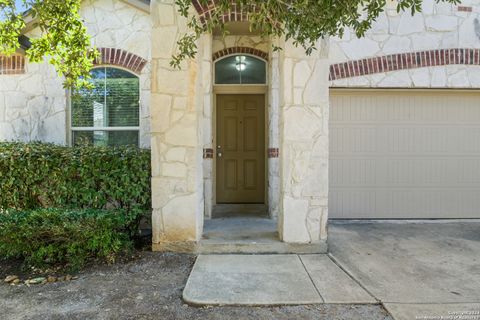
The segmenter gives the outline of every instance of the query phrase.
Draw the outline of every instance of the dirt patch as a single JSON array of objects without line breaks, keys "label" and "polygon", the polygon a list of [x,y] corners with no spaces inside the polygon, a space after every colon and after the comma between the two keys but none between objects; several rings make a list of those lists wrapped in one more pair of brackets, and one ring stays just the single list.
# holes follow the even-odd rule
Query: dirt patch
[{"label": "dirt patch", "polygon": [[[321,319],[371,319],[392,319],[380,305],[323,305],[268,307],[192,307],[184,304],[181,298],[182,292],[191,269],[195,260],[195,256],[183,254],[165,254],[150,252],[141,252],[139,259],[110,266],[92,266],[77,275],[78,279],[73,281],[31,286],[12,286],[1,283],[0,288],[0,310],[2,310],[2,319],[160,319],[164,320],[177,319]],[[0,269],[5,272],[4,266],[0,261]]]}]

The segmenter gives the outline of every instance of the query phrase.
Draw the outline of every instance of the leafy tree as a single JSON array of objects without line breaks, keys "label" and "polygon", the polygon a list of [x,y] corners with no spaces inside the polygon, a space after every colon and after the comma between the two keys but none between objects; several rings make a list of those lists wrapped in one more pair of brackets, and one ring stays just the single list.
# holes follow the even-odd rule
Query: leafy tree
[{"label": "leafy tree", "polygon": [[[194,57],[197,52],[196,41],[202,33],[218,29],[225,34],[226,30],[223,18],[234,6],[243,8],[243,12],[249,12],[250,29],[258,31],[262,36],[281,37],[293,40],[294,44],[305,48],[307,53],[311,53],[319,39],[336,35],[342,35],[345,29],[350,29],[361,38],[384,9],[388,0],[215,0],[216,6],[209,12],[210,18],[204,22],[194,13],[192,0],[175,0],[177,7],[182,16],[188,18],[189,31],[178,42],[178,51],[172,58],[171,65],[177,68],[182,60]],[[88,72],[97,53],[90,46],[90,40],[78,12],[81,0],[22,0],[25,5],[30,8],[29,14],[33,17],[38,17],[37,25],[43,32],[42,37],[32,40],[32,45],[27,53],[30,61],[40,61],[43,56],[47,56],[60,74],[66,76],[66,86],[81,85],[85,84],[85,80],[77,80],[82,76],[88,78]],[[4,18],[0,23],[0,53],[11,53],[19,47],[17,39],[25,25],[24,16],[17,14],[14,0],[0,0],[0,11]],[[397,0],[397,11],[410,10],[412,14],[421,11],[422,0]],[[438,2],[459,3],[459,0],[434,0]],[[207,6],[211,0],[197,0],[202,5]]]},{"label": "leafy tree", "polygon": [[16,0],[0,0],[0,53],[11,54],[20,48],[19,37],[26,26],[26,21],[33,21],[33,26],[39,28],[41,32],[40,37],[30,39],[31,45],[26,52],[28,59],[33,62],[40,62],[46,57],[51,64],[55,66],[58,73],[65,77],[65,87],[82,86],[88,86],[89,71],[93,66],[94,59],[98,56],[98,52],[92,48],[90,38],[79,14],[81,0],[21,0],[23,7],[30,9],[22,15],[18,11]]}]

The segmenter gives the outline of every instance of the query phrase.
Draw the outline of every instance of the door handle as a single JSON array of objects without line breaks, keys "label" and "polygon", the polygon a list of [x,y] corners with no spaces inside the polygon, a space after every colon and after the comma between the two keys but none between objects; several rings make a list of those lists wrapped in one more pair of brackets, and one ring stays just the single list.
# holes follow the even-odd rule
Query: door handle
[{"label": "door handle", "polygon": [[222,153],[220,152],[218,152],[217,155],[220,159],[222,157]]}]

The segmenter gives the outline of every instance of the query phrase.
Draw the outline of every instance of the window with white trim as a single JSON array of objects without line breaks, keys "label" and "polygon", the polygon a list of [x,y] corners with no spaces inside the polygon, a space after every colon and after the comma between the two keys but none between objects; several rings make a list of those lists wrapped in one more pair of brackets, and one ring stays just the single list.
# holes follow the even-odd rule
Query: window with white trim
[{"label": "window with white trim", "polygon": [[102,67],[91,70],[93,89],[79,89],[74,91],[71,96],[71,117],[72,145],[87,144],[102,146],[139,145],[139,80],[137,76],[127,71],[121,69],[108,67]]}]

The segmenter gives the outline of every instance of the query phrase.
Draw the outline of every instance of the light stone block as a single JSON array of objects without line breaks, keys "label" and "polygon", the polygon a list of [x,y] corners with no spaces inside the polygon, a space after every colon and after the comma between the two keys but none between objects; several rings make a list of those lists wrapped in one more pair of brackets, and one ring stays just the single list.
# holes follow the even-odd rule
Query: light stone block
[{"label": "light stone block", "polygon": [[183,162],[185,161],[186,153],[186,149],[181,147],[173,147],[166,152],[165,156],[165,160],[168,161]]},{"label": "light stone block", "polygon": [[165,135],[165,141],[173,145],[180,146],[187,146],[194,147],[198,145],[197,138],[197,130],[196,132],[197,125],[195,115],[190,114],[185,116],[174,125],[168,129]]},{"label": "light stone block", "polygon": [[[180,70],[171,71],[167,70],[160,64],[154,75],[155,76],[154,81],[156,81],[156,88],[159,90],[158,93],[162,93],[169,94],[177,96],[184,96],[188,93],[189,87],[189,80],[190,76],[184,68]],[[165,70],[167,72],[161,72]]]},{"label": "light stone block", "polygon": [[166,177],[169,177],[182,178],[186,177],[187,171],[187,169],[185,165],[181,163],[163,163],[162,166],[162,175]]},{"label": "light stone block", "polygon": [[282,208],[283,226],[282,239],[284,242],[295,243],[306,243],[311,242],[312,239],[310,237],[306,226],[306,222],[308,211],[309,204],[308,200],[300,199],[296,199],[291,197],[285,196],[282,202]]},{"label": "light stone block", "polygon": [[448,83],[450,87],[466,88],[470,87],[470,84],[468,79],[468,75],[466,71],[467,70],[461,70],[451,75],[448,79]]},{"label": "light stone block", "polygon": [[158,94],[151,94],[151,103],[152,107],[151,112],[151,128],[152,132],[156,132],[161,133],[165,132],[169,127],[169,121],[172,101],[172,97],[170,95]]},{"label": "light stone block", "polygon": [[447,79],[446,72],[444,68],[432,68],[431,73],[431,86],[434,87],[445,87],[447,84]]},{"label": "light stone block", "polygon": [[430,74],[426,68],[421,68],[419,69],[415,69],[411,70],[410,74],[411,80],[412,78],[413,86],[416,87],[421,88],[430,87],[431,83],[430,84],[431,79]]},{"label": "light stone block", "polygon": [[285,136],[284,139],[289,140],[298,141],[307,140],[311,137],[323,129],[321,127],[321,122],[319,118],[312,112],[307,108],[303,106],[296,106],[290,108],[285,111],[285,115],[284,132]]},{"label": "light stone block", "polygon": [[406,35],[419,32],[424,32],[425,28],[425,24],[423,16],[421,14],[417,14],[413,16],[409,14],[403,14],[401,15],[398,27],[397,26],[396,34],[401,35]]},{"label": "light stone block", "polygon": [[10,93],[4,95],[5,106],[9,109],[13,109],[16,108],[21,109],[27,107],[27,96],[21,91],[17,92],[8,92]]},{"label": "light stone block", "polygon": [[165,206],[168,201],[176,194],[186,194],[187,190],[186,181],[183,179],[163,177],[152,177],[152,209],[160,209]]},{"label": "light stone block", "polygon": [[394,36],[390,36],[384,43],[382,50],[384,54],[390,54],[403,52],[407,52],[411,51],[411,41],[408,37]]},{"label": "light stone block", "polygon": [[432,15],[434,12],[435,1],[433,0],[423,0],[422,3],[422,10],[423,14],[428,15]]},{"label": "light stone block", "polygon": [[[462,45],[463,47],[468,48],[474,48],[480,46],[480,35],[476,35],[480,26],[478,22],[479,16],[471,16],[461,22],[458,29],[458,35],[459,39],[458,40]],[[475,19],[477,19],[477,23],[475,23]]]},{"label": "light stone block", "polygon": [[458,18],[454,16],[450,16],[434,15],[435,16],[426,17],[425,22],[428,31],[453,31],[457,29],[458,27]]},{"label": "light stone block", "polygon": [[163,39],[160,41],[152,41],[152,58],[162,58],[167,59],[171,58],[173,52],[172,48],[174,48],[177,40],[178,28],[177,26],[170,26],[164,27],[153,28],[152,31],[153,34],[160,39]]},{"label": "light stone block", "polygon": [[5,111],[6,113],[5,98],[2,96],[0,96],[0,122],[6,121],[5,120]]},{"label": "light stone block", "polygon": [[468,69],[468,79],[472,87],[479,88],[480,86],[480,66],[475,66]]},{"label": "light stone block", "polygon": [[306,172],[304,182],[303,180],[304,186],[302,196],[307,197],[313,197],[324,196],[328,194],[328,158],[321,159],[310,159]]},{"label": "light stone block", "polygon": [[328,60],[324,59],[315,62],[315,66],[308,82],[306,85],[303,98],[304,98],[304,104],[311,106],[311,107],[315,106],[324,105],[321,107],[328,106],[329,96],[329,88],[328,81],[329,65]]},{"label": "light stone block", "polygon": [[197,209],[197,194],[192,194],[178,196],[170,200],[162,209],[163,227],[164,227],[162,239],[172,242],[177,241],[195,241],[199,240],[199,235],[197,231],[197,223],[195,216]]},{"label": "light stone block", "polygon": [[374,56],[380,49],[379,45],[377,42],[367,38],[357,39],[359,38],[355,38],[348,42],[344,42],[340,43],[340,46],[348,57],[348,58],[353,60],[363,58],[363,57]]},{"label": "light stone block", "polygon": [[311,71],[309,65],[307,61],[304,60],[299,62],[294,66],[294,87],[304,87],[306,84],[311,74]]},{"label": "light stone block", "polygon": [[169,4],[162,4],[157,2],[152,8],[156,11],[154,15],[153,23],[153,27],[174,25],[175,23],[175,8]]}]

